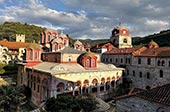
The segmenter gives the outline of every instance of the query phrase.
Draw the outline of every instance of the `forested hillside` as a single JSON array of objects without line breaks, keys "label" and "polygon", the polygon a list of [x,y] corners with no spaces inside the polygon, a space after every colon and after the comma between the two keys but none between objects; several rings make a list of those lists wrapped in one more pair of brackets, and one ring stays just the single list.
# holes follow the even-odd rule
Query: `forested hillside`
[{"label": "forested hillside", "polygon": [[133,40],[133,45],[141,45],[149,43],[152,39],[153,40],[158,43],[159,46],[170,46],[170,28],[169,30],[165,30],[160,32],[161,33],[151,35],[144,37],[134,37]]},{"label": "forested hillside", "polygon": [[[32,25],[25,23],[23,24],[19,22],[6,22],[2,24],[0,24],[0,40],[7,39],[9,41],[15,41],[15,35],[18,34],[25,34],[26,38],[26,42],[32,42],[34,41],[39,42],[40,38],[40,33],[46,29],[38,26]],[[160,33],[151,35],[144,37],[134,37],[132,38],[132,42],[134,46],[138,46],[143,45],[148,43],[152,40],[153,40],[159,44],[161,46],[170,46],[170,28],[169,30],[161,31]],[[87,43],[91,44],[91,46],[95,46],[97,44],[105,43],[109,42],[109,36],[108,39],[103,39],[93,40],[89,39],[83,40],[79,39],[84,45]],[[69,38],[70,42],[70,46],[74,45],[73,44],[77,39],[74,39],[74,37],[70,37],[68,33],[67,35]]]},{"label": "forested hillside", "polygon": [[30,25],[26,23],[24,24],[23,24],[19,22],[6,22],[2,24],[0,24],[0,40],[7,39],[9,41],[15,41],[16,34],[25,34],[26,38],[26,42],[31,42],[36,41],[37,43],[40,39],[40,34],[43,30],[44,31],[45,28],[39,27],[34,25]]}]

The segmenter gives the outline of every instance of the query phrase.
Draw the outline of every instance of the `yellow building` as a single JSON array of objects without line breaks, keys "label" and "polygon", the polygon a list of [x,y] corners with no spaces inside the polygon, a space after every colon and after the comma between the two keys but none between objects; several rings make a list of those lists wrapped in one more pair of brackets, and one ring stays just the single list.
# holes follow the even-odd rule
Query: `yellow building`
[{"label": "yellow building", "polygon": [[18,76],[18,85],[23,85],[31,89],[31,101],[37,106],[38,106],[44,101],[48,98],[53,97],[57,97],[57,95],[65,93],[73,95],[77,95],[87,93],[92,94],[96,96],[101,97],[111,88],[116,86],[116,84],[121,82],[122,73],[123,69],[122,68],[118,68],[111,64],[105,64],[100,62],[100,56],[89,51],[86,52],[73,49],[69,48],[66,47],[66,48],[58,52],[52,53],[42,53],[42,57],[40,58],[44,61],[40,63],[32,66],[28,66],[29,64],[30,63],[21,64],[19,65]]}]

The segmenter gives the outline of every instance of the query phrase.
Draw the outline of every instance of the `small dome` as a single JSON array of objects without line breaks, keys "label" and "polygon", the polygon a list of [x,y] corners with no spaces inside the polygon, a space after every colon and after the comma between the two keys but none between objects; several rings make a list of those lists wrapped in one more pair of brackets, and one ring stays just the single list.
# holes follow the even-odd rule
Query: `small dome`
[{"label": "small dome", "polygon": [[68,37],[66,35],[61,33],[59,36],[63,38]]},{"label": "small dome", "polygon": [[34,43],[30,43],[27,47],[28,48],[32,48],[41,49],[41,46],[38,44]]},{"label": "small dome", "polygon": [[83,57],[97,57],[94,55],[96,54],[90,51],[87,51],[87,52],[83,54]]},{"label": "small dome", "polygon": [[48,28],[49,29],[45,29],[45,32],[57,32],[57,30]]},{"label": "small dome", "polygon": [[159,46],[155,41],[151,40],[150,44],[149,42],[149,47],[152,48],[158,48]]},{"label": "small dome", "polygon": [[78,39],[74,44],[76,44],[81,45],[82,43],[82,41],[81,43]]}]

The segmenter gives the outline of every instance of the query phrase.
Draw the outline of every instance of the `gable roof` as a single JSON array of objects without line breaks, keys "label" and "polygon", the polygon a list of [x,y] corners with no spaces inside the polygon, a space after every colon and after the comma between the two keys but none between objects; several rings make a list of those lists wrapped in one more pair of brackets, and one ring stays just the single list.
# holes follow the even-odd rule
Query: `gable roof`
[{"label": "gable roof", "polygon": [[117,54],[130,54],[134,51],[138,49],[139,48],[113,48],[113,49],[102,54],[114,54],[112,55]]},{"label": "gable roof", "polygon": [[86,52],[84,51],[78,50],[73,48],[67,47],[66,47],[62,50],[58,52],[65,54],[64,53],[77,54],[81,54]]},{"label": "gable roof", "polygon": [[40,44],[35,43],[31,43],[19,42],[12,42],[4,41],[0,41],[0,45],[4,47],[7,47],[9,49],[13,49],[26,48],[32,48],[41,49],[41,48]]},{"label": "gable roof", "polygon": [[136,96],[141,98],[147,100],[155,102],[166,105],[170,106],[170,84],[165,84],[167,85],[160,86],[147,91],[146,90],[136,94]]},{"label": "gable roof", "polygon": [[27,47],[30,43],[20,42],[12,42],[4,41],[0,41],[0,45],[4,47],[7,47],[9,49],[16,49],[23,48]]},{"label": "gable roof", "polygon": [[159,48],[146,48],[145,50],[141,51],[140,51],[137,53],[135,54],[134,52],[134,56],[148,57],[166,57],[170,56],[170,47],[161,47]]},{"label": "gable roof", "polygon": [[161,104],[170,106],[170,83],[162,86],[159,86],[155,88],[148,90],[142,90],[142,89],[136,92],[132,92],[130,95],[130,93],[125,95],[120,96],[116,98],[115,99],[117,100],[131,97],[135,96],[141,98],[145,100],[154,102],[159,103]]}]

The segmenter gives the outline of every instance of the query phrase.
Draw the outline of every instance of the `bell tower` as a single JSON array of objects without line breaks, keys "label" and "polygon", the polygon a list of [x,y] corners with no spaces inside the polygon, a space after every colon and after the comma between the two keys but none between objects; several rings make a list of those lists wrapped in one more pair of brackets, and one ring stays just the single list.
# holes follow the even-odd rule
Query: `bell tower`
[{"label": "bell tower", "polygon": [[116,47],[121,48],[132,48],[132,39],[129,33],[128,29],[122,26],[121,27],[121,23],[120,25],[112,30],[112,34],[110,38],[110,40]]},{"label": "bell tower", "polygon": [[16,42],[25,42],[25,34],[16,34]]}]

